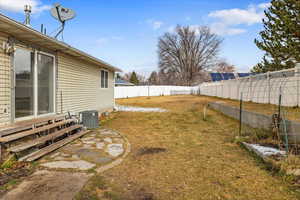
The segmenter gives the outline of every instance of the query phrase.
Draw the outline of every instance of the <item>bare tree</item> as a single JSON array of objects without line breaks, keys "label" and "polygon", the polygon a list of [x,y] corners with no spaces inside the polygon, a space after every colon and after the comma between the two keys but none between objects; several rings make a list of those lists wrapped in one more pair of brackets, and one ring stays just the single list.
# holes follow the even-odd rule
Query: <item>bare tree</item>
[{"label": "bare tree", "polygon": [[127,72],[129,73],[125,73],[123,77],[123,79],[129,82],[130,82],[130,78],[132,74],[132,72]]},{"label": "bare tree", "polygon": [[225,60],[221,60],[217,63],[216,68],[216,72],[223,73],[232,73],[236,71],[236,70],[235,66],[230,64]]},{"label": "bare tree", "polygon": [[148,85],[148,81],[146,77],[144,75],[140,74],[137,73],[137,78],[139,82],[139,85]]},{"label": "bare tree", "polygon": [[158,74],[159,80],[159,85],[180,85],[180,83],[176,77],[175,73],[172,71],[165,72],[164,70],[160,70]]},{"label": "bare tree", "polygon": [[193,29],[188,26],[184,27],[178,25],[174,33],[165,33],[159,40],[158,48],[159,58],[159,69],[165,73],[169,73],[174,74],[178,82],[183,85],[192,85],[196,80],[197,74],[206,69],[210,68],[215,65],[216,58],[219,52],[222,41],[218,36],[212,33],[208,27],[200,27],[196,29]]},{"label": "bare tree", "polygon": [[150,76],[148,80],[148,83],[151,85],[158,85],[159,83],[159,77],[157,72],[155,71],[153,71]]}]

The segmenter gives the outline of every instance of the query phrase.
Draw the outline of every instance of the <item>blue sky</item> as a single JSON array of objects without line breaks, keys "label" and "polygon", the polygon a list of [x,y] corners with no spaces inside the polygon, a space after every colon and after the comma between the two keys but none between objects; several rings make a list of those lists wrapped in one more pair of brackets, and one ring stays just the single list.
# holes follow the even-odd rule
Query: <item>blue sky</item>
[{"label": "blue sky", "polygon": [[60,3],[65,7],[74,9],[77,13],[77,17],[67,23],[64,35],[65,42],[103,60],[123,69],[125,72],[134,70],[147,75],[152,71],[157,69],[157,47],[158,37],[162,35],[166,32],[172,32],[174,28],[177,24],[184,25],[190,25],[193,27],[204,25],[211,27],[212,31],[224,39],[222,47],[221,57],[227,60],[236,66],[239,71],[247,71],[261,59],[263,53],[257,49],[253,41],[257,37],[259,32],[262,28],[261,20],[263,17],[263,11],[268,5],[268,1],[258,0],[112,0],[108,1],[100,0],[91,0],[87,1],[73,0],[50,1],[28,0],[0,0],[0,12],[18,21],[24,21],[23,4],[29,4],[33,6],[32,27],[39,30],[41,22],[46,26],[48,34],[54,31],[60,24],[50,16],[49,8],[56,2]]}]

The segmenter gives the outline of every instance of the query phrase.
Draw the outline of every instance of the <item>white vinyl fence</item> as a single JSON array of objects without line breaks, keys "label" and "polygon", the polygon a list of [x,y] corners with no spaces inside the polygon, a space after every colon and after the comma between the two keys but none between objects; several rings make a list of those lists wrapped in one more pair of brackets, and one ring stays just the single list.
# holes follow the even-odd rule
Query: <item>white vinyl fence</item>
[{"label": "white vinyl fence", "polygon": [[211,82],[203,83],[196,87],[178,86],[137,86],[119,87],[115,87],[115,98],[126,98],[144,96],[162,96],[186,94],[197,94],[239,100],[243,93],[243,100],[259,103],[279,104],[279,95],[281,92],[282,98],[282,106],[300,106],[300,68],[299,64],[298,67],[291,69],[274,72],[270,72],[263,74],[259,74],[252,76],[230,80],[215,82]]},{"label": "white vinyl fence", "polygon": [[115,87],[115,98],[128,98],[132,97],[149,96],[164,96],[175,95],[192,94],[196,94],[198,93],[199,87],[195,87],[177,86],[129,86],[123,87]]},{"label": "white vinyl fence", "polygon": [[279,100],[279,94],[282,93],[282,105],[287,106],[300,106],[300,67],[296,68],[262,74],[241,78],[230,80],[216,82],[204,83],[200,85],[200,94],[202,95],[213,96],[232,99],[239,100],[243,93],[243,101],[250,101],[258,103],[263,103],[278,104]]}]

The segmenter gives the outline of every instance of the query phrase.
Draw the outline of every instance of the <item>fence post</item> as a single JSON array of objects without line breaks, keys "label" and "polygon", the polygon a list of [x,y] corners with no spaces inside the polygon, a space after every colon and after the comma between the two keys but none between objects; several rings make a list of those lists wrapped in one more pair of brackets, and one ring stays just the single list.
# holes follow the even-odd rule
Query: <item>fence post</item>
[{"label": "fence post", "polygon": [[239,127],[239,136],[241,136],[242,130],[242,108],[243,98],[243,94],[241,91],[240,100],[240,114],[239,118],[240,116]]},{"label": "fence post", "polygon": [[281,115],[281,111],[282,97],[282,89],[280,85],[279,91],[279,95],[278,108],[278,118],[280,121]]},{"label": "fence post", "polygon": [[238,82],[237,87],[237,99],[236,97],[237,101],[239,99],[240,91],[240,86],[241,82],[240,84],[240,79],[237,79]]},{"label": "fence post", "polygon": [[270,72],[267,72],[267,81],[268,85],[267,86],[268,100],[268,104],[272,103],[271,102],[271,93],[270,89],[271,91],[270,82]]},{"label": "fence post", "polygon": [[249,101],[252,102],[253,100],[253,79],[251,74],[249,79],[250,81],[250,88],[249,91],[250,89]]},{"label": "fence post", "polygon": [[297,87],[296,85],[297,93],[296,91],[297,99],[297,107],[299,107],[300,99],[300,95],[299,97],[300,93],[300,90],[299,92],[300,86],[299,88],[300,84],[300,79],[299,81],[300,75],[300,63],[298,63],[297,65],[296,63],[295,74],[297,81]]}]

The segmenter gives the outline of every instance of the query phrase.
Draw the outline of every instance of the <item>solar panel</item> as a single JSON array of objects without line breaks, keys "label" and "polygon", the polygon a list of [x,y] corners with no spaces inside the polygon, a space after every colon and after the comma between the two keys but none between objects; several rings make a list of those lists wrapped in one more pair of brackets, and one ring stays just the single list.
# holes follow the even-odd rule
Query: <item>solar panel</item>
[{"label": "solar panel", "polygon": [[241,77],[247,77],[255,74],[249,73],[238,73],[238,76]]},{"label": "solar panel", "polygon": [[210,73],[211,78],[213,82],[224,80],[220,73]]},{"label": "solar panel", "polygon": [[221,75],[222,75],[224,80],[236,79],[235,78],[235,77],[234,73],[221,73]]},{"label": "solar panel", "polygon": [[235,77],[234,73],[210,73],[210,75],[212,79],[213,82],[224,80],[236,79],[235,78]]}]

